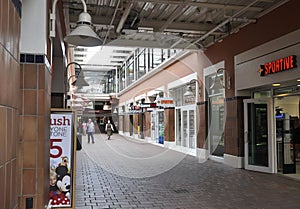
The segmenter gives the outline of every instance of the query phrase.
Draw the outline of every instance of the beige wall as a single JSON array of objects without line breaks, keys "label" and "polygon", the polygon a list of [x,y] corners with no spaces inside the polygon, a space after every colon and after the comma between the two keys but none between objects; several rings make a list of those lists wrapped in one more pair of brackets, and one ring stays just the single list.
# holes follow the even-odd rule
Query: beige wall
[{"label": "beige wall", "polygon": [[[197,72],[198,78],[202,78],[202,70],[214,64],[224,61],[227,73],[231,78],[231,88],[225,91],[227,113],[231,113],[226,115],[225,134],[225,153],[237,156],[244,156],[243,121],[243,97],[238,97],[235,93],[235,73],[234,56],[273,40],[299,29],[300,27],[300,21],[295,21],[300,18],[299,12],[300,4],[300,0],[292,0],[260,18],[255,24],[250,24],[246,27],[242,29],[237,33],[230,35],[221,42],[216,43],[207,49],[204,53],[198,52],[192,53],[160,71],[148,79],[135,86],[131,89],[120,95],[120,103],[125,102],[135,97],[157,88],[162,87],[167,91],[167,84],[187,75]],[[200,129],[207,129],[207,105],[201,96],[198,107],[199,115],[197,146],[200,148],[205,146],[207,132]]]},{"label": "beige wall", "polygon": [[182,59],[165,68],[165,69],[157,73],[153,76],[137,85],[132,89],[127,91],[120,96],[120,103],[125,102],[134,98],[141,95],[145,94],[150,91],[163,86],[167,91],[167,84],[177,80],[180,78],[196,72],[200,75],[202,75],[203,64],[203,60],[199,58],[201,52],[194,52],[196,53],[191,53]]}]

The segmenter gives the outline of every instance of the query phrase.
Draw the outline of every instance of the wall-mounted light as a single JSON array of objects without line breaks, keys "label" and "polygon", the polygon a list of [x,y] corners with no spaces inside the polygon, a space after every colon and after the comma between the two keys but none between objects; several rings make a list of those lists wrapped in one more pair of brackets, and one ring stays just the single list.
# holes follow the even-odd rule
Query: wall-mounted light
[{"label": "wall-mounted light", "polygon": [[198,87],[198,94],[201,98],[202,92],[202,86],[200,82],[196,79],[192,79],[186,86],[186,91],[183,96],[186,97],[195,96],[196,92],[193,92],[192,87],[191,88],[192,84],[196,84],[197,85],[196,88]]},{"label": "wall-mounted light", "polygon": [[[84,0],[81,0],[81,1],[83,5],[83,11],[79,16],[77,23],[77,27],[68,35],[64,38],[65,41],[70,44],[77,46],[86,46],[84,47],[97,46],[102,45],[103,42],[93,30],[92,27],[91,16],[87,12],[87,8],[86,4]],[[56,9],[56,5],[58,0],[54,0],[52,7],[52,12],[50,15],[50,37],[55,37],[55,31]]]},{"label": "wall-mounted light", "polygon": [[113,112],[114,114],[118,114],[118,110],[117,109],[119,108],[115,108]]},{"label": "wall-mounted light", "polygon": [[83,76],[79,76],[82,69],[80,64],[76,62],[70,62],[66,67],[66,74],[68,74],[68,70],[69,66],[73,64],[78,66],[80,71],[76,74],[75,72],[75,75],[71,75],[67,80],[66,84],[67,84],[65,95],[64,103],[64,107],[66,108],[66,104],[65,99],[69,97],[67,96],[69,91],[70,79],[74,77],[77,79],[71,83],[73,84],[71,85],[75,86],[76,84],[77,89],[79,89],[83,87],[84,86],[89,86],[89,84],[84,80]]},{"label": "wall-mounted light", "polygon": [[67,74],[68,67],[73,64],[77,65],[79,68],[79,72],[77,73],[74,74],[76,75],[71,75],[68,79],[67,84],[69,85],[70,80],[73,76],[74,77],[77,79],[70,84],[74,86],[76,85],[79,89],[80,88],[84,86],[89,86],[89,84],[85,81],[83,76],[81,75],[80,74],[82,70],[81,65],[79,63],[75,62],[71,62],[69,63],[68,64],[66,68],[66,72]]},{"label": "wall-mounted light", "polygon": [[210,89],[221,89],[226,87],[227,84],[227,89],[231,89],[231,78],[227,71],[223,68],[220,68],[216,71],[213,84],[210,87]]}]

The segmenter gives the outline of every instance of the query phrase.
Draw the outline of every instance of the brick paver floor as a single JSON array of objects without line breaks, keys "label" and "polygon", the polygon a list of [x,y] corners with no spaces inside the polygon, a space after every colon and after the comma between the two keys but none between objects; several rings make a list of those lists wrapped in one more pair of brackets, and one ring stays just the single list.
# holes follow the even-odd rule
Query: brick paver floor
[{"label": "brick paver floor", "polygon": [[269,209],[300,208],[300,182],[280,175],[255,172],[232,168],[220,163],[209,160],[200,164],[196,157],[187,155],[158,146],[114,134],[111,140],[107,140],[104,134],[95,134],[96,144],[88,144],[86,137],[83,137],[83,150],[77,151],[76,188],[76,209],[134,208],[141,209],[145,208],[150,209],[222,209],[226,208],[231,209],[253,209],[264,208]]}]

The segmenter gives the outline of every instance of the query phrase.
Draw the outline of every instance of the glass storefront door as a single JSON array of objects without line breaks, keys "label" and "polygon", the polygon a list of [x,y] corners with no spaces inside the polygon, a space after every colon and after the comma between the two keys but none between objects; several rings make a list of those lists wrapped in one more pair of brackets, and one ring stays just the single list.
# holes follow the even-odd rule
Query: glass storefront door
[{"label": "glass storefront door", "polygon": [[274,172],[273,159],[273,151],[272,149],[274,146],[272,139],[272,121],[273,113],[271,105],[271,99],[245,99],[244,102],[244,120],[245,128],[244,126],[245,146],[245,168],[251,170],[273,173]]},{"label": "glass storefront door", "polygon": [[220,95],[214,95],[209,98],[209,146],[209,150],[211,155],[219,157],[223,157],[224,155],[224,130],[225,126],[224,121],[225,114],[224,109],[224,98],[223,94],[218,94]]},{"label": "glass storefront door", "polygon": [[190,105],[192,106],[187,106],[176,109],[176,145],[192,150],[196,150],[196,118],[195,113],[196,115],[196,109],[194,105]]},{"label": "glass storefront door", "polygon": [[181,110],[179,107],[177,110],[176,108],[176,112],[175,116],[176,120],[175,126],[176,125],[175,133],[176,137],[176,145],[177,145],[181,146],[182,142],[182,137],[181,130],[182,132],[181,125],[182,125],[181,120]]},{"label": "glass storefront door", "polygon": [[277,162],[277,171],[284,174],[295,174],[299,175],[300,173],[300,134],[299,117],[300,95],[292,95],[288,96],[280,96],[274,98],[276,123],[276,140]]}]

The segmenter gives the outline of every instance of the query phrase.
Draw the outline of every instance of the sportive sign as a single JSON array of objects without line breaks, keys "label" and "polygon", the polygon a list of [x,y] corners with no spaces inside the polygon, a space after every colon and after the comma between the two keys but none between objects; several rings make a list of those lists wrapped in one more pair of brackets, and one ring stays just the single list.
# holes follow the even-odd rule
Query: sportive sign
[{"label": "sportive sign", "polygon": [[260,74],[260,76],[266,76],[268,75],[277,73],[293,69],[297,67],[296,58],[296,56],[294,55],[290,55],[290,56],[278,59],[264,64],[265,65],[260,65],[260,69],[258,71]]}]

